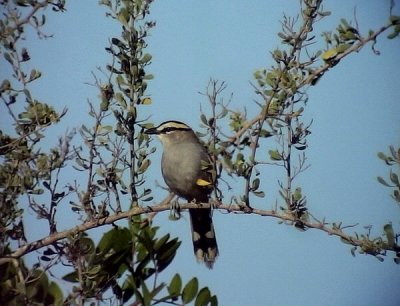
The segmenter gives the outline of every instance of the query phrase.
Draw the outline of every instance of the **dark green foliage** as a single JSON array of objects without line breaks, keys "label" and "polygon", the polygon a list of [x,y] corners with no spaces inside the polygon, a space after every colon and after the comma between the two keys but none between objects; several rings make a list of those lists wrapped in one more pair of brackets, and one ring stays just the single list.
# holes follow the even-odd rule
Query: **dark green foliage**
[{"label": "dark green foliage", "polygon": [[35,268],[30,270],[25,267],[21,261],[9,259],[11,260],[0,266],[0,301],[1,305],[28,305],[44,303],[46,305],[62,305],[64,300],[62,292],[59,286],[54,282],[49,280],[45,271]]},{"label": "dark green foliage", "polygon": [[72,240],[72,247],[71,254],[77,254],[81,256],[71,258],[75,263],[76,270],[64,276],[63,279],[78,284],[86,299],[98,298],[111,289],[121,302],[125,302],[132,298],[148,301],[147,306],[155,298],[166,285],[162,284],[151,289],[147,285],[147,281],[163,271],[173,259],[180,244],[177,238],[171,239],[168,234],[160,238],[155,237],[158,229],[151,226],[147,220],[136,217],[131,220],[129,229],[116,227],[104,234],[96,248],[90,238],[83,236]]}]

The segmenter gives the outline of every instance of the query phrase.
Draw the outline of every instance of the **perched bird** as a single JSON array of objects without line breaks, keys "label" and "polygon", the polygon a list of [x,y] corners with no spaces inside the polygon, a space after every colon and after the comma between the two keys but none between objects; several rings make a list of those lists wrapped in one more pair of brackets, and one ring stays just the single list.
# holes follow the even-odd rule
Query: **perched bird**
[{"label": "perched bird", "polygon": [[[209,155],[206,149],[200,142],[193,130],[187,125],[178,121],[167,121],[154,128],[147,129],[144,133],[157,135],[163,146],[163,152],[161,166],[163,178],[172,192],[190,202],[203,203],[207,203],[214,186],[212,175],[209,170],[211,164]],[[207,267],[211,269],[218,255],[218,248],[211,213],[211,208],[207,209],[189,209],[191,224],[194,253],[199,262],[204,262]]]}]

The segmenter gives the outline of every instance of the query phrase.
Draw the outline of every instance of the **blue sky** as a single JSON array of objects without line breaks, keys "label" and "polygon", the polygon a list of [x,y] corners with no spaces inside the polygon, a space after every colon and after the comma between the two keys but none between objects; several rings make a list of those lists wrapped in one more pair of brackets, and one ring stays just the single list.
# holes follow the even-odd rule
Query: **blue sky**
[{"label": "blue sky", "polygon": [[[278,224],[277,220],[250,215],[232,215],[215,212],[214,217],[220,252],[220,256],[212,272],[196,263],[192,253],[188,217],[176,222],[168,221],[167,213],[158,215],[155,220],[163,233],[169,232],[180,237],[183,242],[174,263],[166,272],[165,279],[179,271],[186,281],[197,275],[201,285],[208,285],[212,292],[217,294],[221,305],[399,305],[400,268],[389,257],[382,263],[370,256],[351,257],[350,249],[336,238],[317,231],[300,232],[291,227]],[[310,210],[315,216],[349,224],[359,223],[359,232],[363,225],[374,224],[373,233],[380,234],[383,225],[390,221],[399,230],[400,211],[389,197],[389,190],[377,183],[376,175],[387,176],[388,170],[376,156],[377,152],[386,151],[390,143],[399,146],[400,124],[399,79],[400,40],[388,41],[384,35],[378,41],[377,47],[382,54],[376,57],[369,48],[347,58],[324,76],[317,86],[310,88],[305,117],[313,120],[307,155],[311,168],[300,177],[298,182],[306,193]],[[211,1],[158,1],[153,4],[150,17],[157,22],[149,40],[149,51],[153,56],[153,62],[148,71],[156,76],[148,87],[154,103],[141,109],[156,123],[171,119],[182,120],[198,130],[200,105],[206,107],[206,101],[198,92],[204,90],[210,77],[227,81],[226,97],[233,93],[231,107],[238,110],[245,106],[250,115],[256,112],[253,101],[257,97],[249,83],[255,70],[273,65],[269,53],[280,44],[277,37],[283,12],[290,16],[297,14],[298,1],[229,0]],[[105,66],[109,58],[104,50],[110,38],[119,34],[119,28],[104,16],[104,9],[98,6],[96,1],[70,1],[65,14],[49,16],[48,32],[54,33],[54,39],[35,41],[31,35],[27,43],[33,59],[30,64],[44,72],[44,77],[32,87],[37,96],[61,109],[66,105],[69,110],[66,120],[50,132],[49,143],[67,130],[88,122],[86,100],[98,101],[95,88],[84,84],[93,81],[91,74],[99,66]],[[341,17],[352,19],[356,7],[358,23],[365,33],[386,23],[390,1],[330,1],[325,2],[325,8],[333,14],[316,25],[317,31],[333,30]],[[155,201],[162,200],[166,192],[155,188],[155,180],[162,182],[159,166],[161,147],[155,142],[158,148],[147,183],[155,189]],[[267,197],[256,205],[268,209],[276,202],[276,168],[266,175]],[[65,216],[59,224],[69,225],[75,216]],[[30,231],[31,238],[39,238],[43,234]]]}]

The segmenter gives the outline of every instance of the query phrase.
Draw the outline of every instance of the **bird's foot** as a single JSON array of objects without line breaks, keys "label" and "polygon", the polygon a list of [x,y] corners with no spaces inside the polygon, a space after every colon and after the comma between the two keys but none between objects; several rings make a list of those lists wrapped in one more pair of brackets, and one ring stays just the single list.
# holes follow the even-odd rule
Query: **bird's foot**
[{"label": "bird's foot", "polygon": [[172,220],[179,220],[181,217],[181,210],[180,205],[177,199],[176,199],[170,202],[170,214],[169,219]]},{"label": "bird's foot", "polygon": [[217,209],[221,204],[222,206],[222,201],[221,203],[218,199],[210,199],[209,201],[211,210],[212,209]]}]

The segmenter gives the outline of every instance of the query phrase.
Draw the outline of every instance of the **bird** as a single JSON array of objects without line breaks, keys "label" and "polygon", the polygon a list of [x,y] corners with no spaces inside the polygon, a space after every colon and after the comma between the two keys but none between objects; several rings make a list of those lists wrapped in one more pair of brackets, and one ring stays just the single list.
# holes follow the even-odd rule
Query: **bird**
[{"label": "bird", "polygon": [[[170,120],[162,123],[156,127],[150,128],[144,131],[145,134],[158,136],[163,147],[163,151],[161,163],[162,175],[166,184],[173,193],[189,202],[202,203],[209,203],[210,194],[214,188],[213,174],[209,170],[212,165],[210,157],[206,148],[204,147],[195,133],[187,124],[179,121]],[[219,252],[210,208],[202,209],[189,209],[194,253],[197,261],[205,264],[207,268],[212,269]]]}]

